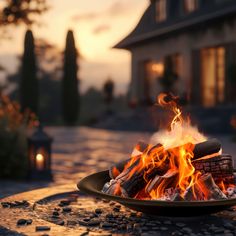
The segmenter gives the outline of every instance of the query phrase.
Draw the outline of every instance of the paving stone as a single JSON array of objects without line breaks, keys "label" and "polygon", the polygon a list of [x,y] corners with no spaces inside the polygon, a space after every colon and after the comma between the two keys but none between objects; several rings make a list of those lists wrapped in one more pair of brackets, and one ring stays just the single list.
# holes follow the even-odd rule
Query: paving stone
[{"label": "paving stone", "polygon": [[165,231],[169,229],[165,227],[160,227],[160,230]]},{"label": "paving stone", "polygon": [[73,226],[77,225],[77,222],[73,220],[68,220],[67,223],[68,226]]},{"label": "paving stone", "polygon": [[95,210],[96,215],[97,214],[101,214],[103,212],[102,209],[98,208],[96,209]]},{"label": "paving stone", "polygon": [[36,226],[35,229],[37,231],[50,231],[51,227],[47,226]]},{"label": "paving stone", "polygon": [[95,226],[100,225],[101,221],[99,220],[92,220],[88,222],[88,226]]},{"label": "paving stone", "polygon": [[86,231],[82,233],[81,232],[80,236],[87,236],[89,233],[89,231]]},{"label": "paving stone", "polygon": [[176,226],[181,227],[183,227],[187,225],[183,223],[182,223],[176,223]]},{"label": "paving stone", "polygon": [[68,213],[72,211],[71,207],[64,207],[62,210],[63,212]]},{"label": "paving stone", "polygon": [[235,228],[236,227],[232,224],[228,222],[227,222],[223,224],[224,227],[228,229],[234,230]]},{"label": "paving stone", "polygon": [[104,228],[108,228],[113,227],[113,224],[108,222],[105,222],[101,224],[101,227]]},{"label": "paving stone", "polygon": [[59,220],[57,223],[58,225],[63,226],[65,224],[64,220]]},{"label": "paving stone", "polygon": [[168,221],[164,221],[164,224],[169,225],[173,224],[172,223],[169,219]]},{"label": "paving stone", "polygon": [[27,220],[25,219],[20,219],[17,221],[17,225],[27,225]]},{"label": "paving stone", "polygon": [[55,211],[51,214],[54,216],[59,216],[59,212],[57,211]]}]

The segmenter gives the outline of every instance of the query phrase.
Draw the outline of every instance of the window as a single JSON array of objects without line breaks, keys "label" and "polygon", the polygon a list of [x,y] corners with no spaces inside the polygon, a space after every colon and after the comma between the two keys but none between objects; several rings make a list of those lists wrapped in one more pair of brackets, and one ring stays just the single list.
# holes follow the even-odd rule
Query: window
[{"label": "window", "polygon": [[197,10],[198,8],[198,0],[184,0],[184,8],[186,13],[191,13]]},{"label": "window", "polygon": [[214,48],[210,48],[204,49],[201,50],[202,78],[202,91],[203,105],[206,107],[211,107],[217,104],[219,104],[223,103],[225,99],[224,94],[225,96],[225,71],[226,73],[225,64],[225,48],[223,47],[218,47]]},{"label": "window", "polygon": [[166,0],[157,0],[156,3],[156,21],[159,22],[166,20],[167,16],[167,4]]}]

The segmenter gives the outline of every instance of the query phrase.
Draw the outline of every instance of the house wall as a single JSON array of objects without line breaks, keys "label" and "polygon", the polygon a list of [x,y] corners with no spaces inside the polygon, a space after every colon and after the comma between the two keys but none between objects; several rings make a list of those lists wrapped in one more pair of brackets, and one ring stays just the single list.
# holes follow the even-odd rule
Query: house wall
[{"label": "house wall", "polygon": [[[178,81],[175,88],[179,95],[185,93],[189,95],[194,93],[198,93],[197,96],[199,96],[199,91],[194,91],[193,80],[193,73],[192,56],[194,50],[198,50],[202,48],[224,45],[235,42],[236,44],[236,19],[229,24],[223,24],[218,28],[199,29],[198,31],[181,33],[181,34],[160,40],[154,40],[150,42],[140,45],[131,49],[132,57],[132,67],[131,90],[131,97],[132,97],[138,100],[144,100],[143,82],[145,77],[143,73],[142,62],[150,60],[158,61],[162,61],[164,57],[173,54],[178,53],[182,54],[183,60],[183,67],[182,72]],[[156,93],[157,95],[162,89],[161,87],[157,82]],[[200,80],[199,76],[197,79]]]}]

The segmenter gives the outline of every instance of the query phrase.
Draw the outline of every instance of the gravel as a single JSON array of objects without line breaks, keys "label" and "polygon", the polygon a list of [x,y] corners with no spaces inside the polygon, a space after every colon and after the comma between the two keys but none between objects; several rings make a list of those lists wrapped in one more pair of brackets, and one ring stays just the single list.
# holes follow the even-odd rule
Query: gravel
[{"label": "gravel", "polygon": [[[91,198],[91,197],[80,195],[73,201],[56,199],[52,201],[46,202],[38,208],[37,205],[35,209],[40,218],[59,225],[64,225],[71,228],[79,228],[84,231],[82,235],[133,235],[137,236],[146,235],[177,236],[193,236],[236,235],[236,222],[229,219],[224,218],[220,215],[213,215],[198,217],[175,218],[167,217],[162,217],[147,215],[143,213],[133,211],[119,204]],[[233,214],[232,218],[236,217],[236,212],[232,211],[228,211]],[[59,219],[53,219],[54,213]]]}]

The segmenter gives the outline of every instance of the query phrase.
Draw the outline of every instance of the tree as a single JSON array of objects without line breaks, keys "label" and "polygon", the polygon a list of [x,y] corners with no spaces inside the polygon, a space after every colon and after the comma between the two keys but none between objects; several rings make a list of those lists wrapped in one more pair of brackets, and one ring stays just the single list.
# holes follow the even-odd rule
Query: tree
[{"label": "tree", "polygon": [[36,20],[35,16],[38,15],[42,14],[44,12],[48,9],[48,7],[46,3],[47,0],[4,0],[0,3],[2,3],[0,7],[0,25],[3,26],[21,24],[31,25],[36,22]]},{"label": "tree", "polygon": [[104,84],[103,88],[104,100],[107,105],[107,112],[108,114],[112,112],[110,106],[110,105],[114,98],[114,83],[112,79],[108,78],[108,79]]},{"label": "tree", "polygon": [[67,34],[66,41],[66,46],[64,54],[64,71],[62,83],[62,103],[63,115],[64,121],[66,125],[75,125],[77,121],[78,117],[79,107],[79,97],[78,82],[77,73],[78,69],[77,60],[77,52],[74,39],[73,33],[70,29]]},{"label": "tree", "polygon": [[34,38],[31,30],[27,30],[25,37],[24,46],[24,52],[22,60],[21,76],[20,87],[20,101],[22,110],[29,109],[36,114],[38,114],[38,83],[36,75],[36,62],[34,42]]}]

